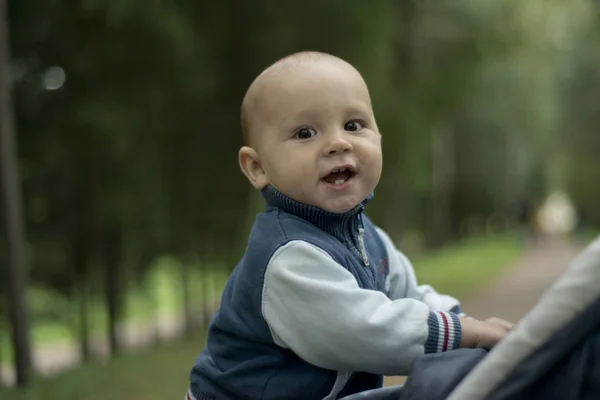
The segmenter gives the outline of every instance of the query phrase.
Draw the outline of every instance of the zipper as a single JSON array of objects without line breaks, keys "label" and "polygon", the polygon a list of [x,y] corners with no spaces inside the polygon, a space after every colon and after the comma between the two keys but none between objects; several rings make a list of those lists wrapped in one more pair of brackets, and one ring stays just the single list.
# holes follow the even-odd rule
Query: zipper
[{"label": "zipper", "polygon": [[359,221],[358,238],[359,252],[360,250],[362,260],[365,267],[369,267],[370,265],[365,246],[364,241],[364,228],[362,220],[362,215]]}]

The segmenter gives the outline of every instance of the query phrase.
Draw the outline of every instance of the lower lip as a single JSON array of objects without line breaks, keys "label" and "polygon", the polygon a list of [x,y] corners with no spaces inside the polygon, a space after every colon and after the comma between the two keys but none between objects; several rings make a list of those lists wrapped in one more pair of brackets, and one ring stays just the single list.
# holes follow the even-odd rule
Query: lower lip
[{"label": "lower lip", "polygon": [[342,190],[346,188],[353,183],[354,179],[356,175],[352,175],[348,180],[341,184],[330,183],[322,179],[321,181],[330,188],[336,190]]}]

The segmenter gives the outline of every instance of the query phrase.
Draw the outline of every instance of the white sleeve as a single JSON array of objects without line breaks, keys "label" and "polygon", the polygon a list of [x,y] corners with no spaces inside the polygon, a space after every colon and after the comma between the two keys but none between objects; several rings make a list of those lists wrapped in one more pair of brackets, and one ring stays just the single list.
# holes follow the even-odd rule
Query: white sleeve
[{"label": "white sleeve", "polygon": [[410,298],[421,301],[427,305],[431,311],[450,311],[462,315],[459,301],[451,296],[440,294],[430,285],[418,285],[413,266],[406,256],[399,251],[395,246],[388,235],[381,228],[376,228],[385,245],[389,259],[389,273],[388,277],[389,289],[388,293],[391,299]]},{"label": "white sleeve", "polygon": [[277,250],[272,257],[267,267],[262,294],[262,312],[277,345],[290,349],[309,363],[323,368],[341,371],[360,371],[386,375],[406,375],[414,358],[426,352],[439,352],[459,347],[461,338],[460,322],[454,313],[432,312],[423,302],[412,299],[390,300],[384,293],[360,288],[354,276],[320,248],[302,241],[291,241]]}]

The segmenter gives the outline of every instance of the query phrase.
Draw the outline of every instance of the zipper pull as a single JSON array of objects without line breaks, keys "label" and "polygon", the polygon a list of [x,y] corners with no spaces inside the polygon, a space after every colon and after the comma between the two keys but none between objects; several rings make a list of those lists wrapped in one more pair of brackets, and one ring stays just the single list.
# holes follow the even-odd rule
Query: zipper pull
[{"label": "zipper pull", "polygon": [[358,239],[359,249],[361,253],[363,264],[367,267],[370,265],[365,246],[364,241],[364,228],[360,227],[358,231]]}]

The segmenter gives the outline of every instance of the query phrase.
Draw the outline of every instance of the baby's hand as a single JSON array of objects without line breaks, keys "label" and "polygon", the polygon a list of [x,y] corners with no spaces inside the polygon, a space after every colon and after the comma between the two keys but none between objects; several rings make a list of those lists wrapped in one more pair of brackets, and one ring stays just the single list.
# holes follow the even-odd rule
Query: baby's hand
[{"label": "baby's hand", "polygon": [[488,322],[499,325],[502,327],[503,327],[509,331],[513,329],[515,325],[515,324],[512,323],[502,319],[494,317],[493,317],[486,320]]},{"label": "baby's hand", "polygon": [[472,348],[483,348],[490,349],[496,345],[500,340],[504,338],[509,331],[514,327],[514,324],[498,318],[491,318],[485,321],[466,318],[460,318],[462,330],[462,338],[461,347]]}]

